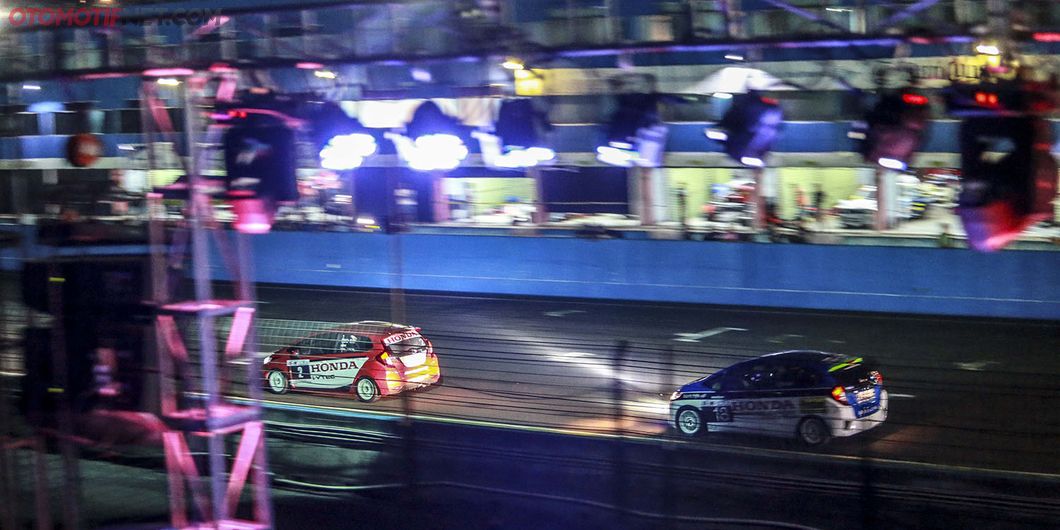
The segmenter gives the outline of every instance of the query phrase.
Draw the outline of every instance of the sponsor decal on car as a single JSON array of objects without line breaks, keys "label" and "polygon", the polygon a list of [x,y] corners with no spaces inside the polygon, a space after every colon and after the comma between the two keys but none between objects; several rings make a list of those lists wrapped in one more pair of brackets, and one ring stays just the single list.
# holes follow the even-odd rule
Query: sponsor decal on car
[{"label": "sponsor decal on car", "polygon": [[825,404],[827,399],[823,397],[808,397],[799,400],[799,408],[800,414],[824,414],[826,411]]},{"label": "sponsor decal on car", "polygon": [[782,400],[758,400],[734,401],[731,406],[733,415],[744,415],[764,417],[778,417],[794,415],[796,408],[795,403],[791,400]]},{"label": "sponsor decal on car", "polygon": [[389,345],[413,338],[420,337],[419,333],[414,331],[411,331],[403,333],[397,334],[386,337],[383,341],[384,345]]},{"label": "sponsor decal on car", "polygon": [[353,360],[336,360],[338,361],[316,362],[310,364],[312,373],[318,373],[354,369],[358,369],[361,367]]}]

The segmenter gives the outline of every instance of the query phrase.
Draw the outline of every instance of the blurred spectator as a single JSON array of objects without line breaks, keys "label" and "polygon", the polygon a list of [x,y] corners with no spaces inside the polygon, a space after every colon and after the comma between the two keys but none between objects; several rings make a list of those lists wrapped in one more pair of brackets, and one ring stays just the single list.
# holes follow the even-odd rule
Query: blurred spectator
[{"label": "blurred spectator", "polygon": [[814,206],[816,220],[819,222],[823,219],[823,209],[825,198],[825,194],[819,184],[815,184],[815,190],[813,196],[813,208]]},{"label": "blurred spectator", "polygon": [[941,223],[941,232],[938,238],[938,246],[941,248],[954,248],[954,242],[952,237],[949,233],[949,223]]},{"label": "blurred spectator", "polygon": [[808,204],[806,195],[803,190],[801,186],[796,186],[795,190],[795,194],[796,208],[798,212],[798,217],[801,219],[806,211]]}]

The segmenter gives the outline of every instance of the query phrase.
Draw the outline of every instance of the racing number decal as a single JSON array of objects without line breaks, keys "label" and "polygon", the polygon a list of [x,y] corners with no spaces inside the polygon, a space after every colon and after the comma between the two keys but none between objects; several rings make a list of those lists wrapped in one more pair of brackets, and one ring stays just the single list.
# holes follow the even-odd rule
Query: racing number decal
[{"label": "racing number decal", "polygon": [[703,407],[703,416],[705,417],[705,421],[712,423],[719,422],[732,422],[733,420],[731,407],[728,405],[720,405],[716,406]]},{"label": "racing number decal", "polygon": [[732,416],[730,406],[718,406],[714,408],[714,414],[717,422],[732,422]]},{"label": "racing number decal", "polygon": [[287,365],[291,372],[291,379],[296,380],[307,380],[311,378],[311,368],[308,360],[293,360],[287,361]]}]

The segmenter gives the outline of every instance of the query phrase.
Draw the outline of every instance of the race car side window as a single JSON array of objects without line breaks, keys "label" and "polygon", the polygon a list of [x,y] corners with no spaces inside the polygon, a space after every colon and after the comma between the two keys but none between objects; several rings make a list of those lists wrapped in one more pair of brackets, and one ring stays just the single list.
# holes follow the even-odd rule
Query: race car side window
[{"label": "race car side window", "polygon": [[810,388],[814,387],[818,384],[819,380],[815,372],[803,366],[797,365],[780,365],[774,372],[774,381],[777,389],[800,388]]},{"label": "race car side window", "polygon": [[318,355],[331,355],[341,352],[338,348],[338,333],[332,332],[328,332],[317,335],[315,345],[318,351]]},{"label": "race car side window", "polygon": [[301,355],[328,355],[340,353],[338,341],[338,333],[334,332],[325,332],[302,340],[295,346]]},{"label": "race car side window", "polygon": [[300,355],[315,355],[319,352],[316,347],[316,337],[306,337],[296,343],[293,347],[298,353]]},{"label": "race car side window", "polygon": [[799,369],[794,378],[796,387],[807,388],[811,388],[816,387],[821,384],[820,378],[818,373],[810,368],[802,367],[798,367]]},{"label": "race car side window", "polygon": [[703,386],[709,390],[718,391],[723,389],[726,372],[722,371],[723,372],[718,372],[703,379]]},{"label": "race car side window", "polygon": [[741,379],[744,389],[749,390],[766,390],[775,388],[773,376],[774,367],[763,363],[750,365],[743,373]]},{"label": "race car side window", "polygon": [[366,336],[361,336],[349,333],[340,333],[338,340],[338,351],[343,352],[363,352],[373,350],[373,344],[371,338]]},{"label": "race car side window", "polygon": [[720,374],[719,381],[720,386],[719,390],[724,392],[733,391],[745,390],[746,388],[743,383],[743,370],[730,370]]}]

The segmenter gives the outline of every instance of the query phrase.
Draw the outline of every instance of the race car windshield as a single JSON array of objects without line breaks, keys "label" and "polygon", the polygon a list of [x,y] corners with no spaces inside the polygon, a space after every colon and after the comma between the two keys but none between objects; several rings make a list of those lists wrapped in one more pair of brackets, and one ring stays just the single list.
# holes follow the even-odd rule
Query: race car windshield
[{"label": "race car windshield", "polygon": [[393,343],[388,346],[393,354],[399,357],[411,354],[419,353],[425,351],[427,346],[425,340],[420,336],[414,336],[395,343]]}]

